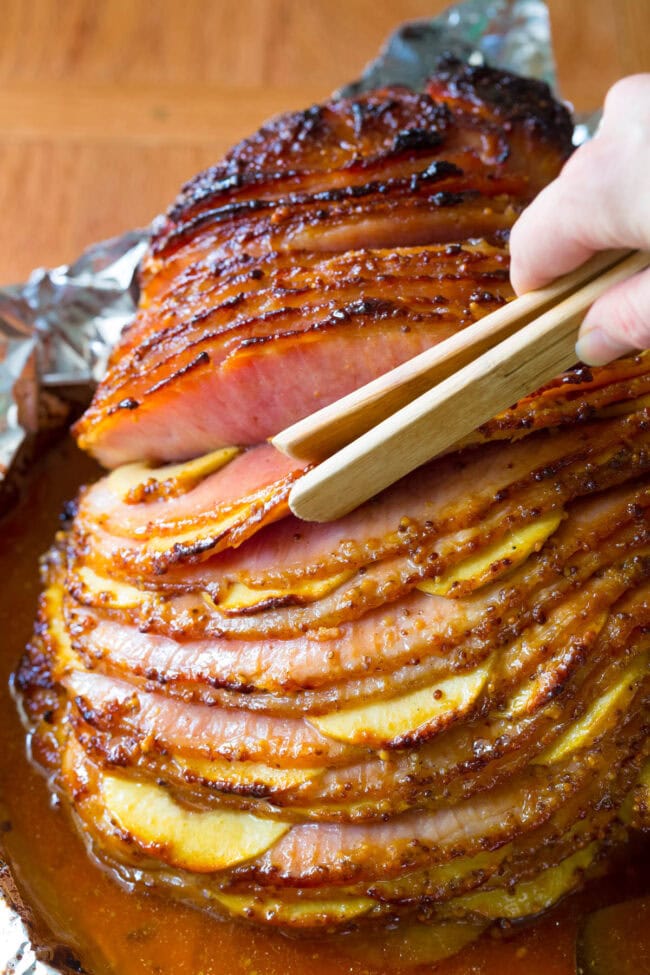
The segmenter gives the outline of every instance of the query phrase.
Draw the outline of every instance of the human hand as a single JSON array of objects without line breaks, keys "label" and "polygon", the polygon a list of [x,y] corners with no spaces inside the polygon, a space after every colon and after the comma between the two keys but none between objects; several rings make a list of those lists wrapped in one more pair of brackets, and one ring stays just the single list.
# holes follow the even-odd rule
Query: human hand
[{"label": "human hand", "polygon": [[[540,287],[579,266],[597,251],[612,248],[650,249],[650,74],[638,74],[618,81],[607,94],[601,127],[595,138],[577,149],[567,162],[558,178],[546,187],[523,213],[514,226],[510,237],[512,285],[518,294]],[[650,268],[610,289],[594,303],[582,324],[576,349],[578,358],[589,365],[600,365],[631,351],[650,347]]]}]

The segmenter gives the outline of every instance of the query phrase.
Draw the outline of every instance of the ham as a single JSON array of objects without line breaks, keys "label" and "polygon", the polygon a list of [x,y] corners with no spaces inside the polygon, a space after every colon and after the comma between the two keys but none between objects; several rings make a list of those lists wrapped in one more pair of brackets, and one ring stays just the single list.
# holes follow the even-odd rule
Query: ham
[{"label": "ham", "polygon": [[[76,427],[80,442],[109,467],[133,460],[180,460],[229,444],[254,444],[468,324],[510,295],[503,273],[504,251],[488,252],[485,268],[497,271],[489,282],[475,270],[473,291],[456,288],[450,306],[437,285],[438,275],[417,258],[422,245],[491,237],[494,242],[547,179],[558,172],[571,147],[569,116],[534,83],[516,79],[504,105],[503,94],[479,70],[457,67],[449,72],[449,82],[417,95],[400,88],[373,93],[282,118],[233,150],[222,164],[188,186],[165,220],[160,221],[143,267],[141,315],[114,356],[92,406]],[[312,265],[311,296],[298,296],[275,282],[275,254],[283,271],[288,253],[297,267],[322,254],[323,275]],[[235,266],[242,253],[258,262],[274,255],[258,282],[235,294],[224,267]],[[325,256],[360,251],[359,271],[334,290],[326,288],[337,260]],[[396,296],[391,274],[395,249],[417,249],[408,262],[412,277]],[[456,87],[455,77],[493,104],[480,120]],[[462,246],[448,254],[459,278],[466,274]],[[371,284],[364,280],[365,251],[373,267]],[[546,120],[533,136],[527,117]],[[263,411],[259,407],[259,390],[266,391]],[[286,152],[291,161],[288,171],[280,160]],[[531,141],[537,143],[534,157],[527,153]]]},{"label": "ham", "polygon": [[81,492],[45,562],[36,631],[14,678],[34,757],[68,805],[95,856],[125,882],[261,924],[308,932],[419,920],[518,918],[543,909],[577,886],[627,834],[628,816],[641,825],[650,752],[648,721],[650,698],[650,352],[591,369],[580,363],[486,422],[459,448],[424,465],[337,523],[308,525],[289,514],[288,492],[305,470],[264,441],[282,427],[473,323],[509,300],[507,233],[518,213],[560,168],[571,150],[571,119],[541,83],[446,59],[421,93],[398,87],[329,102],[270,123],[184,187],[175,205],[157,221],[140,271],[141,301],[76,432],[81,445],[114,470]]},{"label": "ham", "polygon": [[[404,551],[437,551],[446,547],[440,538],[456,530],[458,537],[445,541],[457,554],[444,557],[448,565],[472,544],[470,528],[485,534],[489,518],[494,522],[493,535],[566,501],[626,480],[625,460],[630,437],[635,437],[635,466],[639,474],[650,465],[646,408],[595,424],[577,425],[552,435],[544,430],[515,443],[487,444],[429,463],[347,517],[330,525],[306,525],[289,516],[240,552],[230,552],[191,573],[168,571],[180,563],[203,561],[210,555],[234,548],[286,514],[286,499],[292,483],[304,468],[267,445],[245,452],[182,496],[137,504],[123,502],[111,489],[111,477],[88,489],[79,505],[80,550],[100,572],[146,580],[152,576],[172,589],[177,578],[214,594],[222,585],[237,581],[264,588],[297,579],[320,578],[345,568],[363,567]],[[242,477],[240,500],[227,499]],[[426,568],[434,573],[443,567],[441,562]],[[155,523],[161,528],[153,534],[148,528]]]}]

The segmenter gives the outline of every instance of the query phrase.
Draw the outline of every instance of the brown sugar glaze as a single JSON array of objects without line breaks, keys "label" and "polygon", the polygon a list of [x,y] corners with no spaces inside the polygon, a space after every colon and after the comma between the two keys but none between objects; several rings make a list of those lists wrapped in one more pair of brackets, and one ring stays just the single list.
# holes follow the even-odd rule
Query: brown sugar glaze
[{"label": "brown sugar glaze", "polygon": [[[418,953],[400,931],[384,935],[377,932],[315,940],[293,940],[279,934],[220,920],[146,893],[126,891],[90,858],[64,809],[52,802],[45,780],[27,761],[24,736],[9,689],[10,676],[30,635],[39,587],[37,561],[53,536],[63,502],[74,495],[80,483],[95,478],[98,469],[69,442],[50,452],[35,468],[30,486],[19,504],[0,524],[0,631],[3,635],[0,654],[0,816],[5,848],[24,896],[50,927],[59,943],[70,949],[73,967],[97,975],[170,975],[181,972],[190,975],[393,975],[422,975],[575,975],[575,937],[582,917],[595,907],[650,892],[650,843],[639,839],[632,854],[620,859],[606,878],[591,883],[586,891],[568,898],[535,924],[491,930],[450,959],[434,963],[413,960]],[[636,927],[639,937],[649,937],[641,922]]]}]

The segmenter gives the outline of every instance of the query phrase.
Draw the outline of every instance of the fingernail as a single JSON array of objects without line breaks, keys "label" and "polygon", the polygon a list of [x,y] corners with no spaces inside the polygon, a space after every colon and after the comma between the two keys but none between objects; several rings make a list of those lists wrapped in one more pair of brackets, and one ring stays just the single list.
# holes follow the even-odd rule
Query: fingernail
[{"label": "fingernail", "polygon": [[581,333],[576,344],[576,354],[579,360],[588,365],[598,366],[607,364],[630,350],[629,346],[618,341],[602,328],[598,326],[592,326],[586,331]]}]

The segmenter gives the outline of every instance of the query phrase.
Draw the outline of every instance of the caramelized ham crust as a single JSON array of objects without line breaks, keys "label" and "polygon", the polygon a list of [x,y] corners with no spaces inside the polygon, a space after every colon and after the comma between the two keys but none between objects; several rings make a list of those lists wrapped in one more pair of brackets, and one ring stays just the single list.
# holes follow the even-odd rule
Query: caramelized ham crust
[{"label": "caramelized ham crust", "polygon": [[167,217],[159,222],[142,269],[142,308],[112,358],[106,378],[76,429],[80,443],[109,467],[133,460],[180,460],[229,444],[254,444],[475,321],[511,296],[502,238],[523,206],[557,173],[571,149],[571,120],[542,84],[497,72],[450,63],[422,94],[395,87],[278,118],[231,151],[223,162],[188,184]]},{"label": "caramelized ham crust", "polygon": [[230,915],[295,931],[463,918],[480,930],[490,920],[539,913],[581,883],[634,826],[647,828],[650,672],[650,352],[592,370],[580,364],[486,423],[458,450],[428,463],[341,520],[329,525],[303,524],[287,512],[287,493],[305,469],[263,442],[268,435],[471,323],[511,297],[505,233],[522,207],[555,175],[570,150],[571,121],[542,84],[449,61],[421,94],[392,88],[274,120],[185,187],[173,209],[159,221],[142,268],[141,303],[77,432],[81,443],[114,471],[82,491],[47,559],[36,631],[15,678],[34,753],[94,850],[121,880]]}]

